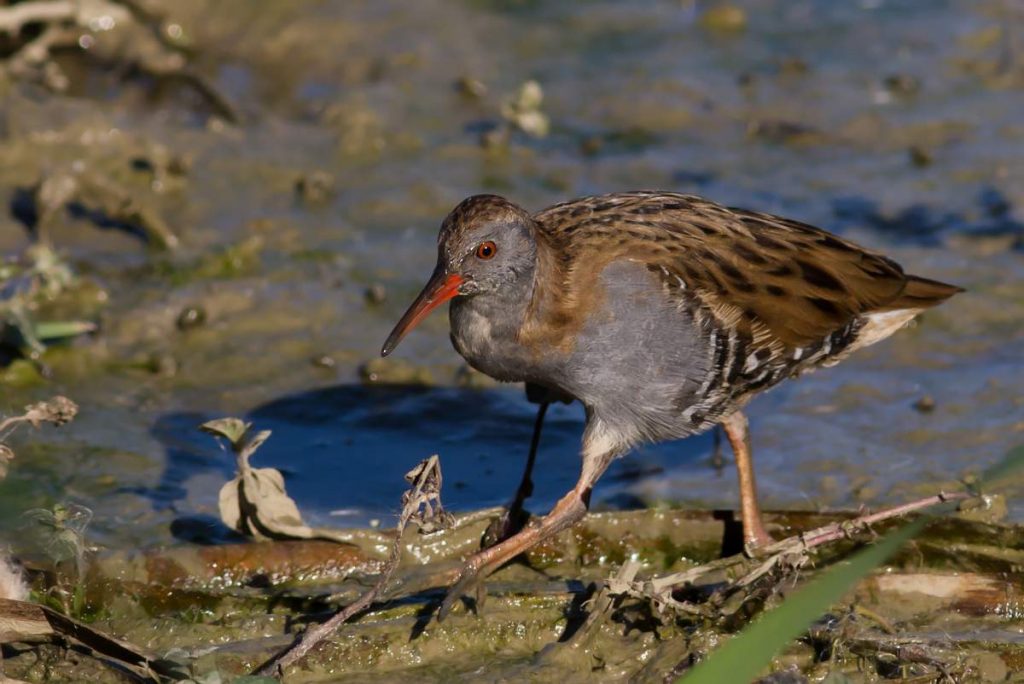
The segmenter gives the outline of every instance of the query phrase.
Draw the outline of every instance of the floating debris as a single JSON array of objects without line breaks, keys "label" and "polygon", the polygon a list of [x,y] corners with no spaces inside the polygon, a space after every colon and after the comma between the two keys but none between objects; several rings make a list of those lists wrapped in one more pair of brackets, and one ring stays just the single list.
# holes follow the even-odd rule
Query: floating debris
[{"label": "floating debris", "polygon": [[934,411],[936,407],[936,400],[930,395],[924,395],[913,403],[913,408],[920,413],[930,413]]},{"label": "floating debris", "polygon": [[540,138],[547,136],[550,129],[550,121],[548,116],[540,110],[545,95],[541,86],[536,80],[530,80],[521,85],[515,96],[506,100],[501,109],[503,118],[520,130],[533,137]]},{"label": "floating debris", "polygon": [[335,194],[335,179],[333,175],[324,171],[316,171],[303,175],[295,182],[295,192],[298,199],[306,204],[319,205],[328,202]]},{"label": "floating debris", "polygon": [[887,90],[894,95],[902,97],[909,97],[917,94],[921,88],[920,80],[916,77],[906,74],[894,74],[884,78],[884,84]]},{"label": "floating debris", "polygon": [[387,291],[383,284],[375,283],[364,290],[364,298],[367,303],[373,306],[379,305],[385,302],[387,298]]},{"label": "floating debris", "polygon": [[479,79],[469,76],[462,76],[456,80],[454,86],[456,91],[460,94],[469,99],[476,100],[482,99],[487,93],[487,86]]},{"label": "floating debris", "polygon": [[934,158],[931,152],[920,146],[916,145],[909,148],[908,155],[911,162],[914,166],[922,168],[932,165],[934,161]]},{"label": "floating debris", "polygon": [[323,354],[312,357],[309,362],[315,367],[325,369],[332,369],[336,367],[337,363],[334,357],[328,354]]},{"label": "floating debris", "polygon": [[184,331],[200,327],[206,323],[207,315],[205,308],[200,305],[190,305],[183,308],[176,318],[176,325],[179,330]]},{"label": "floating debris", "polygon": [[744,9],[735,5],[723,4],[708,8],[700,17],[699,22],[704,29],[714,32],[723,33],[738,33],[747,28],[747,15]]},{"label": "floating debris", "polygon": [[434,384],[434,379],[430,369],[423,367],[419,367],[401,359],[373,358],[362,365],[359,369],[360,378],[367,384],[403,384],[430,385]]}]

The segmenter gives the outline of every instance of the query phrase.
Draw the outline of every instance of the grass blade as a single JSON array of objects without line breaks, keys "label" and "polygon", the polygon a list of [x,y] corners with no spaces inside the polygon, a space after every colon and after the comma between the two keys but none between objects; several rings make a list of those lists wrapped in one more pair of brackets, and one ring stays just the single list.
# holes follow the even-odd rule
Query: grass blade
[{"label": "grass blade", "polygon": [[34,325],[34,335],[40,340],[52,340],[68,338],[93,332],[97,329],[95,323],[84,321],[55,321],[53,322],[39,322]]},{"label": "grass blade", "polygon": [[1024,465],[1024,445],[1020,445],[1010,450],[1002,460],[992,466],[983,473],[980,478],[979,485],[984,488],[988,488],[1001,479],[1012,473],[1021,469]]}]

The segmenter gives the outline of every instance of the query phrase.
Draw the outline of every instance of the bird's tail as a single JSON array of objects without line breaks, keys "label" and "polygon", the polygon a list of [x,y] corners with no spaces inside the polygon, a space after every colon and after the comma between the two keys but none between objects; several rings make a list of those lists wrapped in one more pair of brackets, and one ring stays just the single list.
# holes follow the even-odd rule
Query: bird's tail
[{"label": "bird's tail", "polygon": [[905,309],[925,309],[938,305],[958,293],[964,292],[963,288],[938,281],[908,274],[905,288],[899,297],[886,305],[886,310]]}]

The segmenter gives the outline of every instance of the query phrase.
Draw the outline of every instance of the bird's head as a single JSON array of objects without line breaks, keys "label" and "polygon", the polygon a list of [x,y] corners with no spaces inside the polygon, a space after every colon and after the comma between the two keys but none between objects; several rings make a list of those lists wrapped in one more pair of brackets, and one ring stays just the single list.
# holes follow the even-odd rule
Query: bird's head
[{"label": "bird's head", "polygon": [[511,290],[510,285],[532,275],[536,259],[535,223],[526,211],[505,199],[494,195],[476,195],[463,200],[443,221],[438,239],[438,257],[434,271],[424,288],[394,328],[382,348],[382,357],[390,354],[406,334],[439,305],[455,297],[471,297]]}]

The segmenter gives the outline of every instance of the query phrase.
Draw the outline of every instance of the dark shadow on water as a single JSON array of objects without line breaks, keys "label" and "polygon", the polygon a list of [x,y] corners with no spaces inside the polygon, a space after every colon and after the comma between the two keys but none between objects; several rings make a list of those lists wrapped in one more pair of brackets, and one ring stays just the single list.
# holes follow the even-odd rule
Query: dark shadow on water
[{"label": "dark shadow on water", "polygon": [[172,521],[170,528],[171,535],[178,540],[200,545],[213,545],[246,541],[247,537],[226,526],[219,518],[211,515],[182,515]]},{"label": "dark shadow on water", "polygon": [[188,493],[186,486],[188,480],[198,474],[213,470],[222,474],[225,482],[233,476],[234,466],[233,456],[226,451],[218,449],[212,437],[199,431],[198,426],[215,417],[193,412],[177,412],[160,417],[150,430],[153,435],[163,446],[166,452],[164,469],[157,484],[151,487],[129,489],[133,493],[150,498],[156,510],[177,509],[179,502],[185,499]]},{"label": "dark shadow on water", "polygon": [[[66,212],[69,218],[89,222],[97,228],[124,232],[144,242],[149,241],[146,231],[140,224],[112,216],[100,207],[91,206],[77,199],[66,202],[62,210]],[[43,210],[38,204],[35,188],[19,187],[14,189],[9,205],[9,210],[12,217],[22,224],[31,235],[38,237]]]},{"label": "dark shadow on water", "polygon": [[[311,525],[365,526],[375,519],[389,527],[405,487],[404,474],[424,458],[439,453],[444,475],[443,498],[448,509],[462,511],[507,504],[522,474],[537,406],[527,402],[520,387],[480,390],[438,387],[341,385],[282,397],[253,409],[244,419],[273,433],[251,461],[255,467],[275,467],[284,473],[288,490]],[[196,426],[216,416],[177,412],[160,418],[152,432],[167,448],[166,467],[157,485],[139,493],[152,499],[154,507],[179,510],[188,493],[189,480],[199,473],[215,470],[226,480],[234,474],[231,454],[219,451],[211,437],[199,432]],[[543,512],[574,485],[579,472],[579,448],[584,412],[576,405],[553,405],[548,413],[537,461],[534,496],[526,504],[531,511]],[[615,462],[595,492],[595,503],[602,508],[642,503],[621,491],[640,478],[657,476],[666,468],[700,460],[709,452],[710,438],[697,438],[646,449]],[[183,509],[177,530],[183,538],[208,543],[223,539],[223,531],[214,529],[216,521]]]},{"label": "dark shadow on water", "polygon": [[840,197],[832,202],[833,212],[841,225],[863,225],[883,233],[890,239],[929,246],[941,245],[944,234],[954,233],[982,237],[1012,236],[1016,238],[1015,248],[1024,247],[1024,223],[1014,218],[1012,204],[1007,196],[998,188],[990,186],[983,189],[974,200],[978,208],[978,216],[967,216],[951,212],[942,212],[922,204],[911,205],[895,213],[885,214],[879,208],[876,202],[860,196]]}]

